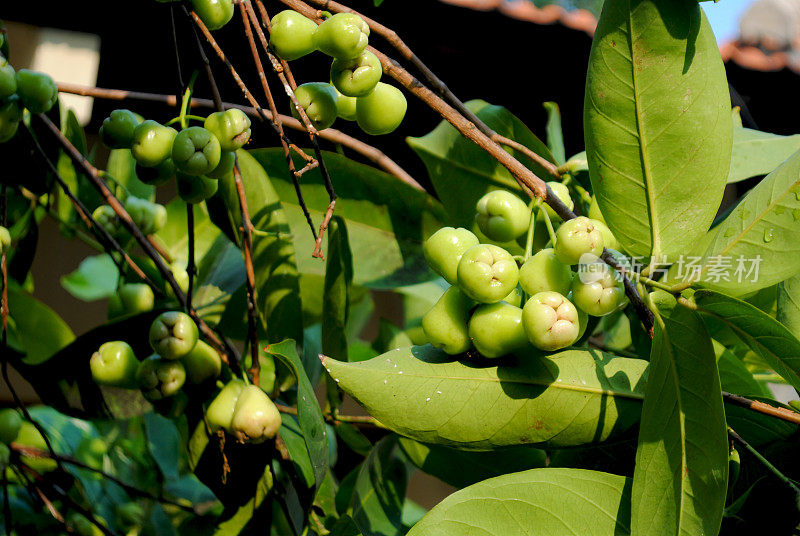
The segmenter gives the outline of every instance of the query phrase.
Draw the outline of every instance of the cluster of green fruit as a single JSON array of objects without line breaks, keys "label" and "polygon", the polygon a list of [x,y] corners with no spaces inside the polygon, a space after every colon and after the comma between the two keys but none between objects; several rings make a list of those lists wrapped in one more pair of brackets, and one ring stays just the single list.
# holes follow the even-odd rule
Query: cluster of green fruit
[{"label": "cluster of green fruit", "polygon": [[[330,71],[330,83],[312,82],[300,85],[295,92],[298,102],[316,129],[320,131],[333,125],[337,117],[350,121],[355,121],[364,132],[371,135],[379,135],[391,133],[401,124],[407,109],[407,102],[402,92],[394,86],[381,82],[382,66],[377,56],[366,49],[370,31],[368,26],[360,16],[349,13],[339,13],[328,17],[318,27],[315,22],[292,10],[285,10],[274,16],[271,22],[271,47],[277,56],[288,61],[300,58],[318,50],[334,58]],[[298,112],[293,109],[293,114],[298,118]]]},{"label": "cluster of green fruit", "polygon": [[260,443],[275,437],[279,430],[282,422],[280,414],[276,406],[265,392],[258,386],[251,384],[246,384],[243,380],[233,379],[224,386],[208,407],[206,413],[206,421],[209,428],[212,432],[220,433],[224,431],[234,436],[239,442]]},{"label": "cluster of green fruit", "polygon": [[[474,233],[464,228],[445,227],[433,234],[424,244],[424,253],[429,266],[451,285],[421,321],[427,341],[450,354],[459,354],[474,348],[487,358],[500,357],[524,348],[529,344],[543,351],[554,351],[574,344],[585,332],[589,315],[605,316],[627,305],[622,280],[614,269],[598,260],[606,243],[617,242],[603,222],[582,216],[558,224],[559,218],[550,207],[533,204],[531,208],[511,192],[496,190],[485,195],[477,203],[476,225],[491,243],[482,243]],[[514,256],[497,244],[525,238],[528,248],[525,256]],[[545,241],[534,255],[531,243],[540,220],[550,231]],[[567,189],[560,183],[549,183],[556,195],[569,206],[574,206]],[[534,218],[532,207],[539,211]]]},{"label": "cluster of green fruit", "polygon": [[89,363],[93,380],[100,385],[132,389],[140,389],[147,400],[155,401],[171,397],[177,394],[187,380],[191,383],[198,384],[217,377],[221,371],[221,359],[216,350],[198,338],[198,330],[194,321],[187,314],[176,311],[169,311],[158,316],[151,325],[149,333],[150,347],[156,352],[140,363],[129,344],[123,341],[112,341],[104,343],[92,356]]},{"label": "cluster of green fruit", "polygon": [[58,98],[58,89],[52,78],[47,74],[26,69],[15,70],[2,52],[7,52],[5,37],[0,46],[0,143],[7,142],[14,137],[23,118],[23,112],[26,108],[31,114],[46,113],[54,106]]},{"label": "cluster of green fruit", "polygon": [[[161,124],[153,120],[145,120],[130,110],[120,109],[114,111],[104,121],[99,133],[102,143],[112,149],[129,149],[137,164],[136,169],[137,177],[145,183],[159,187],[174,178],[181,198],[188,203],[199,203],[214,195],[218,188],[218,179],[231,173],[236,161],[235,151],[242,147],[249,141],[251,132],[251,121],[241,110],[235,109],[212,113],[204,121],[204,126],[191,126],[178,131],[170,126]],[[131,207],[134,212],[141,212],[143,219],[157,227],[161,216],[151,214],[152,208],[139,200]],[[110,207],[102,208],[103,213],[95,216],[107,216],[113,220],[114,214]]]}]

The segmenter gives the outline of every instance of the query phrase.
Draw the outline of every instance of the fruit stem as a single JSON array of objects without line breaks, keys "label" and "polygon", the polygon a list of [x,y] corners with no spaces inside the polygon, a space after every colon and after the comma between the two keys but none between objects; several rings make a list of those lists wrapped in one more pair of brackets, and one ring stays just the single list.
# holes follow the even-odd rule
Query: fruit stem
[{"label": "fruit stem", "polygon": [[548,233],[552,242],[554,248],[557,240],[554,229],[548,213],[545,207],[541,206],[542,204],[541,199],[537,199],[537,204],[539,211],[544,217]]},{"label": "fruit stem", "polygon": [[183,99],[181,105],[181,109],[179,118],[180,120],[181,128],[183,129],[187,128],[187,114],[189,109],[189,105],[191,101],[191,97],[193,92],[193,87],[198,75],[198,71],[196,69],[192,74],[192,75],[184,93]]},{"label": "fruit stem", "polygon": [[536,213],[534,209],[538,206],[539,202],[538,200],[536,201],[532,201],[529,205],[530,215],[530,219],[529,228],[527,233],[526,244],[523,263],[531,257],[532,253],[533,242],[535,230]]}]

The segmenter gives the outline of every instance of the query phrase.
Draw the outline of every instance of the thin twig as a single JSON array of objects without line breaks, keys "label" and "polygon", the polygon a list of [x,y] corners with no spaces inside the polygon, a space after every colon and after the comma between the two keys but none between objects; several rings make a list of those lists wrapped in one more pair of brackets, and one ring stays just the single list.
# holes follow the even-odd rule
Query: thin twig
[{"label": "thin twig", "polygon": [[[330,424],[336,424],[337,422],[355,424],[353,425],[385,429],[388,428],[375,418],[368,415],[346,415],[325,413],[323,416],[326,421]],[[298,410],[294,407],[276,404],[277,409],[282,413],[298,416]]]},{"label": "thin twig", "polygon": [[785,408],[777,407],[756,400],[752,400],[742,396],[723,391],[722,395],[725,402],[777,418],[796,425],[800,425],[800,414]]},{"label": "thin twig", "polygon": [[800,499],[800,489],[791,479],[786,476],[763,456],[737,433],[729,426],[727,429],[729,436],[757,459],[770,472],[794,492],[796,499]]}]

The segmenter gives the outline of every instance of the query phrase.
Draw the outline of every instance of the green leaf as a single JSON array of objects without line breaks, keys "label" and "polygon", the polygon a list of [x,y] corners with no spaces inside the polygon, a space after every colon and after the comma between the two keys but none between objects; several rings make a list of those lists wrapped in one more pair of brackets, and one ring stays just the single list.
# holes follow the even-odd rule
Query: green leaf
[{"label": "green leaf", "polygon": [[731,164],[727,182],[732,183],[769,173],[794,153],[800,149],[800,135],[782,136],[741,127],[734,126]]},{"label": "green leaf", "polygon": [[182,449],[180,435],[174,423],[170,420],[154,413],[146,413],[144,417],[145,432],[147,437],[147,447],[162,473],[168,479],[178,479],[179,465]]},{"label": "green leaf", "polygon": [[193,474],[188,474],[169,481],[164,484],[164,491],[171,494],[176,497],[189,501],[198,513],[208,510],[217,500],[213,492]]},{"label": "green leaf", "polygon": [[593,350],[569,350],[547,357],[528,356],[515,366],[477,366],[459,361],[430,346],[396,349],[365,362],[345,363],[326,358],[323,364],[342,389],[353,397],[383,424],[400,434],[425,443],[449,445],[464,449],[481,450],[524,444],[557,448],[604,441],[626,430],[639,419],[642,381],[647,361],[619,358]]},{"label": "green leaf", "polygon": [[[423,261],[421,246],[424,239],[442,226],[445,216],[442,206],[433,197],[406,184],[395,177],[337,154],[325,152],[323,155],[337,195],[335,214],[346,219],[353,257],[359,260],[354,267],[354,283],[375,288],[389,288],[434,277]],[[254,150],[250,153],[264,166],[280,198],[291,232],[297,254],[298,270],[304,274],[324,275],[324,262],[311,256],[314,249],[314,239],[297,200],[297,195],[288,172],[283,151],[278,148]],[[329,206],[329,198],[318,169],[313,169],[302,176],[302,192],[317,229]],[[303,161],[296,159],[298,169],[303,166]]]},{"label": "green leaf", "polygon": [[580,469],[535,469],[496,477],[474,485],[452,494],[434,508],[410,530],[407,536],[460,536],[465,535],[498,536],[522,535],[551,536],[606,535],[622,536],[630,534],[630,479],[616,475]]},{"label": "green leaf", "polygon": [[687,265],[678,276],[700,282],[703,286],[735,296],[739,296],[774,285],[796,274],[800,268],[796,261],[800,250],[797,234],[800,230],[800,151],[790,158],[753,188],[720,225],[715,228],[707,247],[701,256],[694,258],[691,268]]},{"label": "green leaf", "polygon": [[[412,137],[407,140],[410,146],[424,162],[436,192],[447,210],[450,224],[468,228],[472,227],[476,201],[488,191],[501,188],[521,193],[519,185],[508,170],[470,140],[464,137],[446,121],[442,121],[434,130],[422,137],[416,138]],[[481,100],[467,101],[466,106],[494,131],[520,143],[551,162],[555,160],[549,149],[518,119],[505,108],[493,105]],[[517,159],[529,166],[540,177],[548,177],[548,172],[516,150],[508,149]]]},{"label": "green leaf", "polygon": [[347,360],[347,339],[345,330],[350,306],[349,292],[353,277],[353,259],[350,250],[347,229],[344,218],[334,217],[330,223],[328,231],[328,246],[322,309],[322,353],[340,360]]},{"label": "green leaf", "polygon": [[727,429],[715,354],[709,337],[702,322],[696,313],[678,304],[674,297],[659,290],[653,297],[658,308],[646,391],[643,405],[632,491],[632,528],[634,534],[648,535],[718,534],[727,491],[728,461]]},{"label": "green leaf", "polygon": [[300,475],[308,488],[313,488],[315,483],[315,475],[301,429],[295,417],[287,414],[281,414],[282,426],[280,432],[280,437],[284,442],[292,463],[298,475]]},{"label": "green leaf", "polygon": [[73,296],[84,301],[94,301],[116,295],[119,275],[117,267],[109,255],[103,254],[86,257],[75,271],[61,278],[61,285]]},{"label": "green leaf", "polygon": [[72,342],[75,338],[73,332],[60,316],[48,306],[27,293],[9,286],[8,294],[10,317],[10,336],[26,355],[22,362],[31,365],[35,365],[45,362],[57,352]]},{"label": "green leaf", "polygon": [[800,338],[800,273],[778,284],[777,293],[777,312],[776,319],[786,327],[796,338]]},{"label": "green leaf", "polygon": [[607,0],[594,37],[590,58],[584,109],[585,141],[593,191],[608,225],[628,253],[635,255],[671,256],[683,253],[707,231],[720,205],[730,165],[732,126],[728,85],[717,43],[707,19],[695,0]]},{"label": "green leaf", "polygon": [[[179,198],[176,198],[166,205],[167,215],[167,223],[156,234],[166,248],[173,260],[187,264],[188,262],[187,204]],[[193,209],[194,219],[195,251],[195,261],[199,263],[222,233],[213,223],[202,204],[191,205]]]},{"label": "green leaf", "polygon": [[426,473],[439,479],[446,483],[458,488],[462,488],[490,478],[513,472],[545,467],[547,463],[547,456],[545,451],[531,447],[519,447],[488,452],[475,452],[459,450],[439,445],[428,445],[406,438],[400,437],[399,444],[412,463]]},{"label": "green leaf", "polygon": [[151,200],[155,200],[155,187],[151,185],[146,184],[139,180],[136,174],[136,162],[132,155],[130,149],[116,149],[109,152],[107,167],[107,171],[119,186],[116,190],[118,196],[126,197],[128,194],[139,198]]},{"label": "green leaf", "polygon": [[[287,217],[269,175],[265,171],[257,160],[246,151],[238,150],[237,156],[251,221],[256,231],[253,237],[253,263],[256,268],[255,283],[259,313],[265,323],[268,339],[274,341],[289,338],[302,342],[302,308],[300,300],[298,276],[294,247],[288,232]],[[241,227],[240,205],[233,172],[220,180],[218,195],[224,200],[231,223],[236,230]]]},{"label": "green leaf", "polygon": [[555,163],[560,165],[566,162],[566,156],[562,128],[560,110],[558,104],[554,102],[545,102],[543,105],[548,115],[548,119],[546,127],[547,139],[547,145],[553,156]]},{"label": "green leaf", "polygon": [[298,391],[297,400],[299,425],[312,463],[316,486],[320,486],[328,470],[329,462],[329,448],[326,430],[321,410],[318,403],[312,386],[304,370],[296,349],[294,340],[287,340],[280,343],[267,346],[266,352],[278,358],[291,370],[297,379]]},{"label": "green leaf", "polygon": [[800,390],[800,341],[784,326],[776,320],[752,305],[728,296],[712,291],[701,290],[695,293],[694,298],[699,312],[712,316],[732,330],[748,347],[765,361],[777,373],[796,389]]},{"label": "green leaf", "polygon": [[348,511],[363,536],[395,536],[401,534],[403,502],[405,497],[407,478],[405,464],[396,456],[397,446],[396,437],[387,436],[376,444],[361,466],[355,481]]},{"label": "green leaf", "polygon": [[731,351],[716,341],[712,341],[717,359],[717,365],[719,372],[721,385],[723,390],[732,393],[745,396],[759,396],[766,397],[770,396],[768,389],[760,383],[754,379],[752,373],[748,370],[743,362]]}]

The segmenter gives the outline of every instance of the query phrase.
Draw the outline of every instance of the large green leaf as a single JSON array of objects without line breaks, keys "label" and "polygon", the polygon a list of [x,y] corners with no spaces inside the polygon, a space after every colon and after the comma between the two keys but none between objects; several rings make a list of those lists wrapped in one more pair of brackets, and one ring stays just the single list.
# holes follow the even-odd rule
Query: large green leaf
[{"label": "large green leaf", "polygon": [[704,286],[736,296],[740,296],[773,285],[796,274],[800,268],[797,262],[800,246],[797,236],[800,231],[800,151],[791,157],[754,187],[727,217],[706,239],[708,243],[707,248],[696,257],[684,259],[686,264],[678,270],[678,276],[700,282]]},{"label": "large green leaf", "polygon": [[653,296],[659,311],[655,327],[648,379],[643,405],[632,491],[632,526],[634,534],[663,536],[682,535],[717,534],[721,523],[727,489],[728,461],[727,429],[715,354],[709,336],[697,313],[679,305],[673,296],[660,291]]},{"label": "large green leaf", "polygon": [[707,231],[719,207],[730,164],[732,125],[728,87],[724,68],[712,30],[696,0],[608,0],[604,5],[591,51],[584,109],[585,140],[593,190],[608,225],[628,253],[636,255],[677,255],[683,252]]},{"label": "large green leaf", "polygon": [[69,274],[61,277],[60,281],[63,288],[73,296],[84,301],[92,301],[110,297],[116,293],[119,273],[116,265],[108,254],[89,256],[84,259],[76,270]]},{"label": "large green leaf", "polygon": [[287,340],[280,343],[270,345],[266,347],[266,352],[278,358],[292,371],[296,378],[298,387],[297,403],[298,409],[298,421],[310,458],[317,487],[321,486],[329,467],[329,446],[323,417],[312,386],[303,368],[300,358],[297,354],[295,341]]},{"label": "large green leaf", "polygon": [[630,502],[631,480],[621,476],[580,469],[537,469],[496,477],[463,489],[451,495],[435,507],[411,529],[407,536],[582,536],[586,535],[609,536],[621,536],[630,534]]},{"label": "large green leaf", "polygon": [[144,183],[138,179],[136,172],[136,162],[133,157],[130,149],[117,149],[110,151],[107,166],[107,171],[114,179],[118,186],[116,194],[124,198],[127,194],[143,199],[154,200],[155,196],[155,187]]},{"label": "large green leaf", "polygon": [[478,366],[460,361],[430,346],[396,349],[367,361],[347,364],[326,357],[324,366],[342,389],[354,398],[382,423],[402,435],[427,443],[449,445],[465,449],[482,450],[525,444],[555,447],[571,446],[604,441],[624,431],[638,420],[646,361],[614,357],[594,350],[570,350],[548,357],[531,356],[516,366]]},{"label": "large green leaf", "polygon": [[73,332],[62,318],[48,306],[27,293],[10,286],[8,292],[10,319],[9,339],[11,343],[25,353],[24,363],[34,365],[44,362],[75,339]]},{"label": "large green leaf", "polygon": [[[337,195],[335,214],[346,219],[353,257],[360,261],[354,265],[354,283],[375,288],[388,288],[434,277],[424,263],[421,247],[423,240],[442,226],[445,216],[441,205],[429,195],[407,185],[395,177],[337,154],[325,152],[324,158]],[[298,202],[296,193],[287,169],[284,153],[281,149],[261,149],[250,152],[267,171],[279,196],[294,241],[299,271],[305,274],[323,275],[325,263],[311,256],[314,249],[314,240]],[[319,170],[315,169],[302,175],[302,192],[315,226],[319,226],[328,208],[329,199]],[[300,168],[304,163],[296,158],[296,165]]]},{"label": "large green leaf", "polygon": [[[302,309],[300,300],[298,276],[295,254],[287,223],[287,216],[281,206],[281,202],[269,176],[256,159],[246,151],[240,149],[237,153],[238,163],[245,192],[250,219],[255,229],[252,254],[255,271],[255,282],[258,309],[265,324],[269,340],[276,341],[290,338],[302,342]],[[233,229],[241,228],[240,204],[233,172],[221,179],[218,194],[224,201]]]},{"label": "large green leaf", "polygon": [[356,476],[347,513],[350,515],[363,536],[396,536],[402,533],[402,512],[406,489],[407,477],[405,465],[397,456],[397,442],[395,437],[389,435],[377,443],[361,466]]},{"label": "large green leaf", "polygon": [[[165,226],[155,234],[166,248],[172,258],[185,264],[188,260],[187,205],[180,198],[176,198],[166,205],[167,219]],[[212,223],[204,206],[200,204],[192,205],[194,218],[195,262],[199,263],[222,232]]]},{"label": "large green leaf", "polygon": [[800,135],[784,136],[763,132],[738,126],[734,128],[731,164],[727,183],[733,183],[753,177],[768,174],[794,153],[800,149]]},{"label": "large green leaf", "polygon": [[339,360],[347,360],[347,346],[346,327],[350,305],[349,292],[352,283],[353,273],[353,260],[350,250],[346,225],[342,218],[335,217],[331,221],[328,233],[328,250],[324,285],[322,311],[322,352]]},{"label": "large green leaf", "polygon": [[404,452],[412,462],[423,471],[455,487],[462,488],[490,478],[513,472],[545,467],[547,463],[546,451],[526,446],[488,452],[465,451],[439,445],[427,445],[401,436],[399,443]]},{"label": "large green leaf", "polygon": [[[436,192],[447,210],[451,224],[468,228],[472,226],[476,201],[489,190],[504,189],[521,192],[520,187],[508,170],[470,140],[464,137],[446,121],[442,121],[433,131],[422,137],[408,139],[408,143],[424,162]],[[493,130],[524,145],[551,162],[556,161],[547,146],[532,133],[524,124],[505,108],[479,100],[471,100],[465,105]],[[539,165],[533,163],[517,150],[508,149],[516,158],[527,165],[540,177],[548,176],[547,171]]]},{"label": "large green leaf", "polygon": [[783,324],[796,338],[800,338],[800,275],[796,275],[778,284],[777,292],[777,320]]},{"label": "large green leaf", "polygon": [[779,375],[796,389],[800,390],[800,341],[782,324],[753,305],[713,291],[702,290],[696,292],[694,297],[698,310],[715,318],[729,328]]}]

